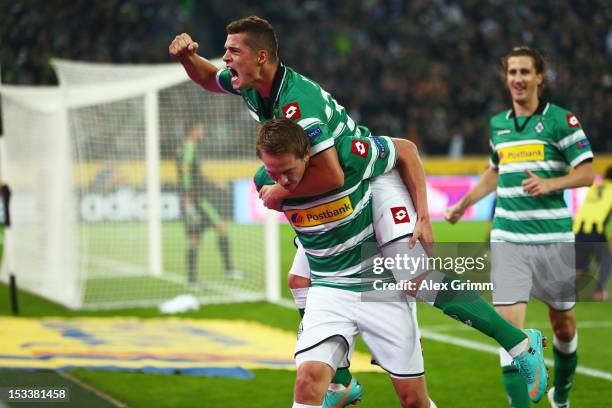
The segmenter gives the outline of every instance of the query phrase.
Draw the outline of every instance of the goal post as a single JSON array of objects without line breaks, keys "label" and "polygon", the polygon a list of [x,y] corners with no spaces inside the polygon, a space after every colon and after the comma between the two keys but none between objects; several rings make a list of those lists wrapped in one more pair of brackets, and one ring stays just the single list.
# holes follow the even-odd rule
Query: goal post
[{"label": "goal post", "polygon": [[[15,272],[22,287],[72,308],[94,309],[152,306],[181,294],[191,293],[204,303],[264,300],[277,301],[280,297],[280,262],[278,216],[266,216],[252,187],[252,178],[259,165],[254,154],[256,127],[239,97],[206,92],[190,81],[179,64],[123,65],[89,63],[55,60],[53,64],[61,84],[57,87],[1,86],[7,157],[1,158],[7,169],[7,181],[14,189],[12,241],[11,249]],[[186,206],[181,206],[181,188],[189,177],[197,179],[191,191],[196,199],[198,219],[195,223],[186,216]],[[191,176],[180,178],[187,169],[179,156],[187,150],[199,160]],[[203,134],[196,144],[186,145],[187,135],[198,125]],[[7,267],[3,265],[0,279],[5,280]]]}]

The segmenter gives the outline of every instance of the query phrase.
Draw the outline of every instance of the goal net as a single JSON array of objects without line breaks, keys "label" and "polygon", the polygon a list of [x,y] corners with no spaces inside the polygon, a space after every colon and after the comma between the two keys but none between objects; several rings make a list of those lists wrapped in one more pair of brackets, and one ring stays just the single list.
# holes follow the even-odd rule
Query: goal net
[{"label": "goal net", "polygon": [[254,153],[256,126],[239,97],[206,92],[189,80],[179,64],[125,65],[85,63],[56,60],[53,64],[60,81],[60,87],[1,87],[5,140],[4,174],[13,191],[11,210],[13,224],[7,237],[10,262],[3,263],[2,280],[13,272],[20,286],[72,308],[94,309],[151,306],[185,293],[193,294],[203,303],[278,299],[278,233],[275,218],[264,210],[254,194],[251,180],[258,166]]}]

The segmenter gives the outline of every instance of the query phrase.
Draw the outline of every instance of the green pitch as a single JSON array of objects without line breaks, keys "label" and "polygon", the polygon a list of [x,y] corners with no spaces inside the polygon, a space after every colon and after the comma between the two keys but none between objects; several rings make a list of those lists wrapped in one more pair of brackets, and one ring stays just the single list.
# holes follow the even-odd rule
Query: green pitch
[{"label": "green pitch", "polygon": [[[254,370],[254,380],[157,375],[74,370],[72,375],[131,407],[289,407],[292,401],[293,372],[266,370]],[[502,389],[498,357],[481,349],[476,350],[448,343],[465,340],[474,342],[469,344],[493,347],[494,343],[484,336],[448,318],[432,307],[421,304],[419,308],[419,321],[424,334],[423,343],[429,393],[439,407],[508,407]],[[579,366],[589,368],[595,376],[578,372],[572,394],[572,405],[579,407],[606,407],[612,399],[612,350],[609,340],[612,336],[612,303],[581,302],[576,309],[580,333]],[[261,302],[248,304],[206,305],[198,313],[185,313],[185,317],[237,319],[251,320],[292,331],[296,329],[299,318],[295,310]],[[21,313],[25,316],[160,316],[156,309],[136,309],[96,312],[73,312],[20,291]],[[388,376],[381,374],[359,374],[358,378],[366,388],[361,407],[399,407]],[[437,241],[482,241],[486,239],[488,227],[486,223],[465,223],[453,226],[438,222],[434,225]],[[545,307],[540,302],[531,302],[528,309],[527,325],[540,328],[552,340]],[[285,225],[282,230],[282,271],[288,270],[294,253],[291,231]],[[9,314],[9,306],[6,286],[0,288],[0,314]],[[289,290],[283,289],[284,298],[290,298]],[[360,342],[357,349],[366,351],[365,346]],[[547,357],[552,359],[552,352],[548,349]]]}]

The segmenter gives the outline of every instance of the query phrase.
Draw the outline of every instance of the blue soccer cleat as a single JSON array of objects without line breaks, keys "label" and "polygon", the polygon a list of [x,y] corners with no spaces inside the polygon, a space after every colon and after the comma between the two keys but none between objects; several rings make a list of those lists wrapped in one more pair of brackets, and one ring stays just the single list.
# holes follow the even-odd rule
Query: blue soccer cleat
[{"label": "blue soccer cleat", "polygon": [[513,364],[518,368],[519,372],[527,384],[530,399],[534,402],[538,402],[546,392],[548,381],[548,372],[545,365],[543,354],[543,349],[545,346],[545,340],[540,331],[533,329],[527,329],[523,331],[527,334],[529,342],[526,350],[514,359]]},{"label": "blue soccer cleat", "polygon": [[341,391],[334,391],[328,390],[323,401],[323,408],[342,408],[351,405],[357,404],[364,392],[363,387],[359,384],[355,378],[352,378],[351,383]]}]

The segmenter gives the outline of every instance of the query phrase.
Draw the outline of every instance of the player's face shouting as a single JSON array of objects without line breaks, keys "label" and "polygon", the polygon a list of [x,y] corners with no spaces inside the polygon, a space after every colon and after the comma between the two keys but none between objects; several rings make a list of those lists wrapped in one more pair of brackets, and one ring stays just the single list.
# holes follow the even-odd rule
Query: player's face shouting
[{"label": "player's face shouting", "polygon": [[309,158],[308,154],[303,158],[299,158],[291,153],[283,153],[273,154],[262,151],[260,157],[269,176],[289,192],[295,189],[301,180],[305,171]]},{"label": "player's face shouting", "polygon": [[527,56],[515,56],[508,59],[506,75],[506,84],[511,94],[513,101],[521,103],[531,101],[538,98],[538,86],[543,82],[543,74],[537,74],[532,58]]},{"label": "player's face shouting", "polygon": [[258,55],[247,43],[247,33],[238,33],[236,34],[228,34],[225,44],[225,53],[223,56],[223,60],[226,66],[230,71],[232,75],[231,81],[233,88],[237,90],[250,87],[256,82],[261,79],[260,76],[261,66],[258,61]]}]

